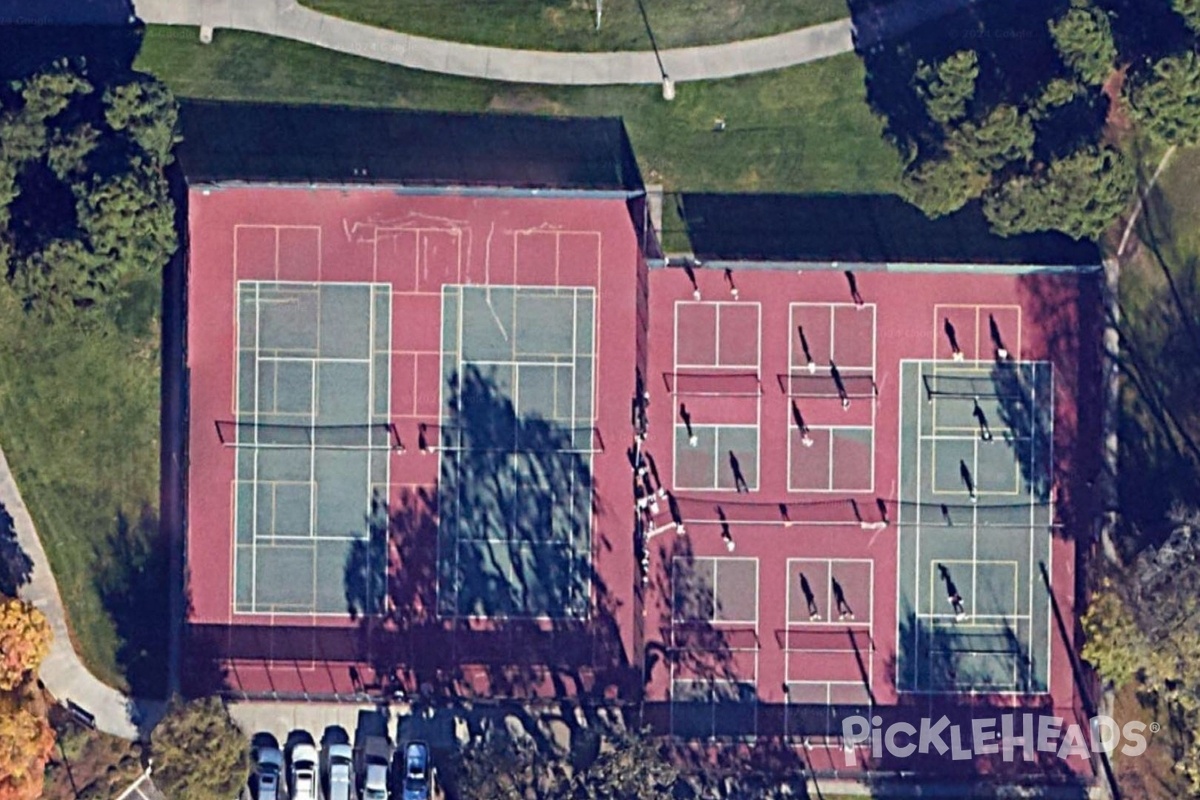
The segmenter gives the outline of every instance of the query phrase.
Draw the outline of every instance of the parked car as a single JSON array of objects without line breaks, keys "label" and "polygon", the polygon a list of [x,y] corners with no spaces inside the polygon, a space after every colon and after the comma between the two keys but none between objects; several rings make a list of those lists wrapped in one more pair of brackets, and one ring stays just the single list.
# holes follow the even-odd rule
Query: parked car
[{"label": "parked car", "polygon": [[326,750],[327,787],[326,800],[351,800],[352,794],[352,784],[353,762],[352,748],[349,744],[340,743],[329,745]]},{"label": "parked car", "polygon": [[251,755],[253,766],[251,786],[255,800],[279,800],[281,792],[279,787],[283,766],[283,754],[278,747],[277,741],[272,737],[264,737],[258,739],[252,746]]},{"label": "parked car", "polygon": [[317,783],[318,779],[317,768],[319,755],[314,745],[307,743],[300,743],[293,746],[291,753],[289,779],[289,792],[291,800],[317,800]]},{"label": "parked car", "polygon": [[355,744],[355,752],[359,792],[361,800],[388,800],[388,767],[391,756],[391,745],[386,737],[375,735],[359,736]]},{"label": "parked car", "polygon": [[402,788],[402,800],[429,800],[431,784],[429,749],[425,742],[413,741],[407,744],[404,751],[404,768]]}]

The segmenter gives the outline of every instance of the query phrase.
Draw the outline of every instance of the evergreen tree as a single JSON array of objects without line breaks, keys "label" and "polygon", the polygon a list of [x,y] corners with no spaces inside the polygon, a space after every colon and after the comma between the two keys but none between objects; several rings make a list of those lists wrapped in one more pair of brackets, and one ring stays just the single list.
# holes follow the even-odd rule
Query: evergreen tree
[{"label": "evergreen tree", "polygon": [[1126,97],[1134,118],[1152,137],[1163,144],[1184,146],[1200,143],[1200,59],[1194,51],[1179,55],[1164,57],[1146,68],[1133,71],[1125,85]]},{"label": "evergreen tree", "polygon": [[1064,62],[1086,83],[1099,86],[1104,83],[1115,67],[1117,52],[1108,18],[1104,11],[1096,7],[1086,0],[1072,0],[1071,8],[1061,16],[1049,22],[1049,28],[1057,49]]},{"label": "evergreen tree", "polygon": [[1098,237],[1124,208],[1133,192],[1135,175],[1132,167],[1117,150],[1106,146],[1084,148],[1050,165],[1038,173],[1017,175],[1001,184],[997,190],[984,197],[984,212],[996,232],[1004,236],[1047,230],[1059,230],[1077,239]]},{"label": "evergreen tree", "polygon": [[915,89],[925,104],[930,117],[939,123],[948,123],[966,116],[969,103],[974,96],[979,70],[977,54],[970,49],[957,52],[938,64],[920,63],[913,81]]}]

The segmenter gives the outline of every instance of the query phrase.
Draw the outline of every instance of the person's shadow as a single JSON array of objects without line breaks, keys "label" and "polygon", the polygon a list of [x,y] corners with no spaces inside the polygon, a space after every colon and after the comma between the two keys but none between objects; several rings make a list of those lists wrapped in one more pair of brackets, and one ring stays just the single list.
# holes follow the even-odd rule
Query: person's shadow
[{"label": "person's shadow", "polygon": [[804,573],[799,573],[799,583],[801,591],[805,599],[808,613],[811,619],[819,620],[821,617],[814,593],[808,580]]},{"label": "person's shadow", "polygon": [[736,491],[740,493],[748,493],[750,489],[741,467],[740,463],[735,453],[731,449],[729,456],[730,467],[733,475]]},{"label": "person's shadow", "polygon": [[951,577],[948,569],[945,565],[939,564],[937,568],[941,579],[945,585],[948,597],[955,597],[959,595],[956,585]]},{"label": "person's shadow", "polygon": [[854,613],[845,596],[844,588],[836,578],[831,578],[831,587],[836,607],[840,618],[844,619],[847,618],[853,619]]}]

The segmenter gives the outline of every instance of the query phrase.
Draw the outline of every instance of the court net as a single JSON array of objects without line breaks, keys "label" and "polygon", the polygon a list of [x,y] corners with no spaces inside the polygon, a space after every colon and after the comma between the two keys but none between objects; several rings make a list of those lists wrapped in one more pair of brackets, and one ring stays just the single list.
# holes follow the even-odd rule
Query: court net
[{"label": "court net", "polygon": [[1020,401],[1030,401],[1030,388],[1024,385],[1018,375],[999,376],[989,375],[970,376],[966,375],[942,375],[934,374],[922,376],[927,398],[931,401],[936,397],[969,399],[980,398]]},{"label": "court net", "polygon": [[668,391],[675,395],[702,396],[733,396],[756,397],[761,395],[761,383],[757,372],[719,372],[672,372],[664,373],[664,381]]},{"label": "court net", "polygon": [[598,428],[589,426],[579,427],[560,426],[543,420],[524,420],[514,423],[511,419],[502,422],[488,421],[463,425],[422,423],[418,430],[418,447],[422,452],[505,453],[547,454],[558,453],[588,454],[605,452],[604,442]]},{"label": "court net", "polygon": [[341,425],[304,425],[225,420],[217,420],[215,424],[218,437],[223,445],[238,447],[325,449],[348,449],[385,450],[402,449],[401,441],[394,425],[387,423]]},{"label": "court net", "polygon": [[837,381],[829,372],[821,373],[780,373],[777,377],[780,388],[789,398],[839,398],[844,394],[850,398],[873,398],[878,390],[871,374],[840,374]]}]

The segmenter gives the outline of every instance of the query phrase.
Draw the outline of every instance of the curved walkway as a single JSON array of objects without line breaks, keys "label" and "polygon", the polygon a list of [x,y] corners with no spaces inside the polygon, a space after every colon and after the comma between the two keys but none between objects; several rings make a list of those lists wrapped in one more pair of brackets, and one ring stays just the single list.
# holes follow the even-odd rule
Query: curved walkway
[{"label": "curved walkway", "polygon": [[570,53],[506,49],[420,37],[353,22],[305,8],[295,0],[134,0],[138,17],[148,24],[185,25],[248,31],[295,40],[331,50],[424,71],[508,82],[565,85],[655,84],[662,82],[663,70],[676,82],[726,78],[785,68],[853,50],[850,18],[772,36],[709,46],[661,50],[662,71],[652,50],[605,53]]},{"label": "curved walkway", "polygon": [[72,647],[60,594],[45,553],[2,451],[0,451],[0,503],[12,518],[18,544],[32,562],[31,579],[17,590],[19,597],[40,609],[47,618],[53,631],[53,640],[49,654],[40,667],[39,677],[46,689],[59,701],[71,701],[93,716],[97,729],[127,739],[138,738],[138,727],[133,717],[134,705],[126,696],[98,680],[82,663]]}]

